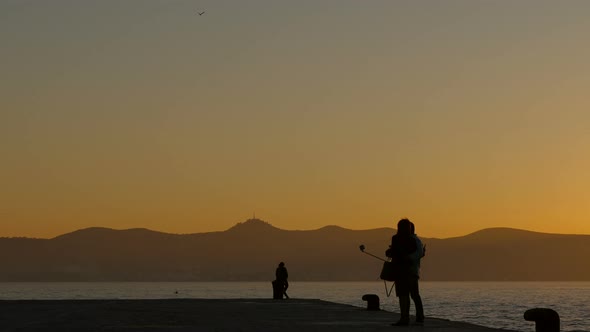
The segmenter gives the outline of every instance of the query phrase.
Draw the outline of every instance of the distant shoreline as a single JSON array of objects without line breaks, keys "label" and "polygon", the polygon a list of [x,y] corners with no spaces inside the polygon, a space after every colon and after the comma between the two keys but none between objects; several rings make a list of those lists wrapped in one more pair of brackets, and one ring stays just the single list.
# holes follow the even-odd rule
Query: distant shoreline
[{"label": "distant shoreline", "polygon": [[[5,254],[0,257],[0,266],[6,267],[0,277],[1,281],[177,281],[259,281],[272,280],[278,262],[285,262],[292,280],[325,281],[370,281],[378,278],[382,262],[361,252],[360,245],[366,247],[364,252],[383,258],[394,230],[386,228],[358,231],[332,226],[310,231],[285,231],[257,219],[252,219],[221,232],[180,235],[155,232],[144,229],[118,230],[99,228],[84,229],[47,240],[0,238],[0,247]],[[540,233],[508,228],[484,229],[462,237],[443,239],[421,238],[428,249],[421,265],[422,280],[441,281],[590,281],[590,264],[579,264],[590,257],[590,235],[565,235]]]}]

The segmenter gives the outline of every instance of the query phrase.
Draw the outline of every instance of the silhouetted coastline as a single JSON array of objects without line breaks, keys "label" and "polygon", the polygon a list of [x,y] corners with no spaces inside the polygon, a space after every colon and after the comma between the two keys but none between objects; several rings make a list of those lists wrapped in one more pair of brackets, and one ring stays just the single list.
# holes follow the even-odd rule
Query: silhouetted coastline
[{"label": "silhouetted coastline", "polygon": [[[274,269],[276,262],[285,260],[297,273],[290,277],[295,281],[369,281],[378,279],[380,264],[364,258],[358,251],[358,244],[363,243],[376,252],[385,252],[393,229],[351,230],[335,226],[306,231],[283,230],[257,219],[252,219],[233,227],[226,231],[183,235],[162,233],[143,229],[117,230],[102,228],[92,228],[81,230],[50,239],[0,238],[0,266],[4,267],[0,281],[269,281],[268,271]],[[590,280],[590,264],[580,264],[590,256],[590,235],[547,234],[506,228],[496,228],[479,231],[465,236],[445,239],[421,238],[430,250],[422,268],[422,281],[579,281]],[[246,259],[235,260],[237,253]]]}]

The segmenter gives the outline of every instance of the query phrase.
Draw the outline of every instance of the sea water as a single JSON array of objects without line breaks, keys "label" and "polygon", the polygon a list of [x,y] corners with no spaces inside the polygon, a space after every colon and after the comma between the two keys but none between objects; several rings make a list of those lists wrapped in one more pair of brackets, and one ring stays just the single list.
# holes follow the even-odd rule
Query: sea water
[{"label": "sea water", "polygon": [[[421,282],[420,286],[426,316],[472,323],[489,327],[521,331],[535,331],[535,324],[524,320],[523,315],[526,310],[540,307],[553,309],[559,313],[561,321],[561,331],[590,331],[590,282]],[[272,298],[272,287],[270,282],[155,282],[151,283],[131,282],[86,282],[38,283],[29,282],[25,283],[0,283],[0,300],[31,299],[158,299],[191,298],[216,299],[245,298]],[[291,281],[288,293],[293,298],[319,299],[361,307],[366,307],[366,303],[360,298],[365,294],[377,294],[380,298],[382,310],[400,312],[394,292],[388,299],[383,281],[365,282],[303,282]],[[411,314],[415,313],[413,303]]]}]

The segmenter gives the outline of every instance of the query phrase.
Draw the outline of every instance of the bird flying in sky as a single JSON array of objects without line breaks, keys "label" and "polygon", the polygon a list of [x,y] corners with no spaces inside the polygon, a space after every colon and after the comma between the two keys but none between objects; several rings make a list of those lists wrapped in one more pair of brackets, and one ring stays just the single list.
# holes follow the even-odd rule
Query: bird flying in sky
[{"label": "bird flying in sky", "polygon": [[199,16],[203,15],[205,12],[205,11],[201,12],[197,12]]}]

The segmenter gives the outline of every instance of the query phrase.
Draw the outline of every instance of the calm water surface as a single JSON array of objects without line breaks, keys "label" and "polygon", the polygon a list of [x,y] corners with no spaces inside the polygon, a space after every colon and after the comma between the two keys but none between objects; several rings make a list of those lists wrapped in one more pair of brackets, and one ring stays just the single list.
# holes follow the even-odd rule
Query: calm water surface
[{"label": "calm water surface", "polygon": [[[469,322],[490,327],[524,331],[535,331],[534,323],[525,321],[523,315],[526,310],[537,307],[552,308],[560,314],[562,331],[590,331],[590,282],[421,282],[421,290],[426,316]],[[272,290],[270,282],[178,282],[140,283],[134,282],[82,283],[0,283],[0,300],[21,299],[156,299],[179,298],[272,298]],[[383,309],[389,311],[398,311],[397,299],[393,296],[387,299],[383,282],[300,282],[292,281],[288,293],[292,298],[313,298],[363,307],[367,305],[361,298],[363,294],[373,293],[379,295]]]}]

